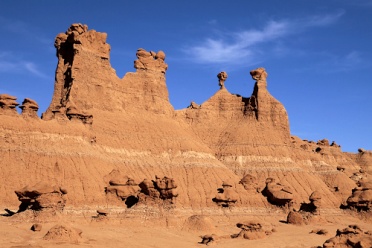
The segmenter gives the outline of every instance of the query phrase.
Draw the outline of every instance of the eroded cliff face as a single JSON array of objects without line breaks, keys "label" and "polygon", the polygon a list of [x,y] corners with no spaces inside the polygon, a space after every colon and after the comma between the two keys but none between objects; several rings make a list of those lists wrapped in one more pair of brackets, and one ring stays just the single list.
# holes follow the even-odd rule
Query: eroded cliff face
[{"label": "eroded cliff face", "polygon": [[[51,103],[41,119],[37,117],[38,104],[29,98],[22,103],[22,115],[18,114],[16,98],[5,94],[0,95],[0,130],[1,180],[8,183],[0,185],[0,202],[5,206],[19,204],[13,191],[45,180],[57,185],[64,185],[69,193],[66,197],[66,208],[94,207],[103,205],[125,207],[125,203],[111,202],[104,190],[111,183],[105,179],[114,169],[132,180],[129,186],[138,185],[146,179],[157,178],[152,185],[156,188],[158,178],[171,178],[177,185],[177,197],[171,202],[173,206],[196,210],[202,208],[221,209],[212,199],[226,199],[226,194],[234,196],[234,208],[266,209],[270,204],[262,193],[267,178],[274,178],[277,182],[292,186],[293,199],[306,202],[312,192],[316,191],[323,195],[322,208],[327,209],[336,209],[346,200],[358,177],[367,177],[365,172],[356,175],[360,168],[359,163],[365,168],[370,168],[369,152],[361,155],[343,154],[339,146],[323,141],[311,142],[290,136],[288,117],[284,106],[270,94],[267,88],[266,72],[262,67],[250,72],[255,81],[250,98],[229,93],[224,83],[227,78],[227,72],[218,73],[220,90],[208,100],[200,105],[193,103],[187,109],[175,111],[169,101],[165,78],[168,66],[165,62],[165,53],[161,51],[155,52],[138,48],[134,65],[136,72],[129,72],[121,80],[110,66],[109,57],[110,47],[106,42],[106,34],[91,30],[86,25],[74,24],[65,32],[57,35],[55,44],[57,51],[58,63],[56,71],[55,89]],[[241,183],[244,176],[255,181]],[[221,185],[228,185],[229,189],[221,193]],[[145,193],[137,192],[135,198]],[[152,201],[138,200],[146,204]],[[164,189],[159,186],[159,192]],[[125,194],[125,198],[132,196]]]},{"label": "eroded cliff face", "polygon": [[91,124],[94,118],[93,111],[122,111],[128,109],[142,109],[161,114],[171,114],[173,109],[168,100],[168,93],[165,82],[165,74],[167,66],[164,52],[160,51],[156,53],[139,49],[136,54],[138,59],[134,62],[137,72],[127,74],[123,79],[119,79],[110,64],[110,45],[106,43],[107,34],[88,29],[88,25],[74,24],[65,32],[58,34],[55,40],[55,44],[58,61],[55,80],[54,92],[51,104],[43,116],[43,120],[60,119],[80,119],[83,123]]}]

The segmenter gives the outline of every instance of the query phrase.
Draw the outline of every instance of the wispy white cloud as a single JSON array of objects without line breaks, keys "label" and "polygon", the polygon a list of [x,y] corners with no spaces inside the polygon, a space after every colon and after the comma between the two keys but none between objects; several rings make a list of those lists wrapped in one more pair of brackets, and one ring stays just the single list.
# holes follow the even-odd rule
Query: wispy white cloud
[{"label": "wispy white cloud", "polygon": [[345,13],[345,11],[344,10],[340,10],[332,14],[322,15],[316,15],[306,18],[305,19],[301,21],[300,19],[299,23],[303,25],[301,26],[307,27],[326,26],[330,25],[338,21]]},{"label": "wispy white cloud", "polygon": [[288,20],[270,21],[260,29],[251,29],[230,33],[226,33],[217,38],[213,38],[209,37],[195,45],[187,47],[184,51],[194,62],[205,64],[244,64],[257,62],[260,57],[261,50],[260,45],[271,42],[277,42],[281,39],[294,34],[303,32],[306,28],[327,26],[332,24],[339,20],[344,13],[344,11],[339,11],[335,13],[321,16],[313,16],[297,20]]},{"label": "wispy white cloud", "polygon": [[4,52],[0,52],[0,72],[5,73],[22,73],[26,72],[31,73],[31,74],[40,78],[48,78],[48,76],[42,72],[34,62],[27,61],[21,60],[17,60],[16,58],[9,56],[12,53]]}]

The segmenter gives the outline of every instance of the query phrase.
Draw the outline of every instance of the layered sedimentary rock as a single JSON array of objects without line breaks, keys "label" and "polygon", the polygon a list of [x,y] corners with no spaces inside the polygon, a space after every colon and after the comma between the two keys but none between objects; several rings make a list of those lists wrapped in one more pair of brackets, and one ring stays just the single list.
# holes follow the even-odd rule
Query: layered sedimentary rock
[{"label": "layered sedimentary rock", "polygon": [[35,119],[39,118],[37,114],[39,107],[36,101],[33,100],[28,98],[25,98],[20,107],[22,111],[22,116],[26,118],[35,118]]},{"label": "layered sedimentary rock", "polygon": [[[0,202],[5,205],[18,205],[14,190],[47,178],[50,184],[64,185],[69,192],[67,207],[76,208],[83,205],[95,207],[110,204],[126,208],[123,200],[133,196],[125,193],[132,185],[128,181],[116,183],[105,178],[112,170],[117,170],[137,183],[144,182],[142,190],[155,193],[156,187],[162,198],[176,200],[174,205],[194,209],[209,207],[218,208],[213,200],[216,190],[224,182],[228,182],[234,192],[234,207],[266,208],[270,205],[260,191],[265,188],[265,179],[272,178],[292,187],[293,193],[300,201],[307,201],[311,193],[318,189],[322,194],[322,208],[336,208],[350,196],[351,189],[355,187],[355,181],[349,178],[360,170],[359,161],[369,161],[367,155],[344,154],[338,145],[324,141],[316,143],[290,136],[289,121],[284,106],[268,92],[267,73],[262,67],[252,71],[251,76],[255,80],[252,93],[247,89],[249,97],[229,93],[227,85],[227,72],[221,72],[218,76],[220,89],[208,100],[202,104],[193,103],[186,109],[175,111],[169,101],[165,77],[168,66],[165,62],[165,53],[161,51],[156,52],[137,49],[134,65],[136,71],[127,73],[121,80],[110,66],[110,47],[106,42],[107,35],[93,30],[82,24],[73,24],[66,32],[57,35],[55,42],[58,60],[54,85],[54,93],[49,107],[43,114],[42,121],[33,121],[29,118],[20,118],[15,108],[18,104],[15,97],[0,94],[0,114],[4,114],[0,120],[0,155],[2,159],[0,180],[12,182],[0,186]],[[34,116],[36,104],[29,101],[22,105],[23,111]],[[114,203],[107,201],[107,194],[115,195],[121,200]],[[162,175],[153,181],[154,175]],[[250,178],[241,179],[249,173]],[[341,165],[345,170],[337,170]]]},{"label": "layered sedimentary rock", "polygon": [[17,112],[16,108],[19,104],[16,102],[17,98],[13,96],[6,94],[0,94],[0,114],[7,115],[17,115]]}]

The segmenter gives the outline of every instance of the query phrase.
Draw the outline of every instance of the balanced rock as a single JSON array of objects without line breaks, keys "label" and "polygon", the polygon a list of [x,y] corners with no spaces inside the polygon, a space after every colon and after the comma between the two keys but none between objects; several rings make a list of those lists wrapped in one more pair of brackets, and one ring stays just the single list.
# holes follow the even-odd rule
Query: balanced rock
[{"label": "balanced rock", "polygon": [[0,94],[0,114],[11,115],[16,115],[18,114],[16,108],[19,104],[16,102],[17,98],[13,96],[6,94]]},{"label": "balanced rock", "polygon": [[20,107],[22,110],[22,114],[21,112],[22,117],[24,117],[29,118],[27,117],[34,118],[38,118],[37,112],[39,108],[38,104],[34,100],[27,98],[25,98]]}]

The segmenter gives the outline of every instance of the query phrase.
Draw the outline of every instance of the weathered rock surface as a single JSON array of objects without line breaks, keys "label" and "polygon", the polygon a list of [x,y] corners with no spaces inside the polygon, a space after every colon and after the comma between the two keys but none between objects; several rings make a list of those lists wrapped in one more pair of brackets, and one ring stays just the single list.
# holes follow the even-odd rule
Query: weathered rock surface
[{"label": "weathered rock surface", "polygon": [[[7,183],[0,187],[0,203],[5,207],[18,206],[13,190],[47,179],[69,187],[68,202],[70,209],[88,205],[94,209],[98,206],[108,205],[123,206],[123,198],[129,198],[128,188],[137,187],[126,182],[105,180],[105,176],[115,169],[137,182],[144,182],[141,191],[148,191],[148,199],[159,194],[159,200],[177,201],[173,204],[191,211],[202,208],[216,207],[212,199],[221,182],[228,181],[234,186],[234,206],[264,209],[270,206],[263,195],[244,189],[251,186],[257,190],[265,189],[265,179],[272,178],[284,185],[289,185],[300,202],[307,201],[310,193],[318,190],[322,192],[322,209],[337,209],[350,195],[355,183],[350,177],[361,169],[369,169],[369,153],[365,151],[355,154],[344,154],[338,145],[323,141],[317,143],[290,136],[288,117],[284,106],[268,92],[267,73],[262,67],[250,72],[254,81],[253,92],[242,92],[249,97],[229,93],[226,75],[219,74],[220,89],[204,103],[194,103],[188,108],[175,111],[169,101],[165,77],[167,66],[164,52],[155,52],[138,49],[134,66],[137,71],[128,73],[120,79],[110,65],[110,46],[106,42],[107,34],[91,30],[82,24],[73,24],[67,31],[58,35],[55,40],[56,53],[58,60],[52,100],[49,107],[43,114],[41,121],[32,121],[20,117],[15,109],[18,104],[15,97],[0,94],[0,157],[2,158],[0,180]],[[238,183],[247,173],[256,179],[257,184]],[[36,106],[30,102],[22,105],[25,112],[35,112]],[[108,194],[122,199],[118,201],[107,201]],[[151,180],[156,175],[167,175],[167,179],[161,178]],[[346,169],[342,172],[336,169],[340,166]],[[109,189],[106,195],[104,187]]]},{"label": "weathered rock surface", "polygon": [[347,206],[350,208],[354,208],[358,210],[366,210],[364,211],[372,210],[372,180],[367,179],[362,181],[358,182],[358,187],[357,187],[352,190],[352,194],[347,200]]},{"label": "weathered rock surface", "polygon": [[236,190],[231,183],[227,182],[223,182],[222,184],[222,188],[219,188],[217,189],[218,193],[215,198],[211,199],[215,202],[220,206],[225,207],[230,207],[234,205],[237,201],[239,197],[237,192]]},{"label": "weathered rock surface", "polygon": [[79,229],[71,227],[64,225],[55,225],[47,232],[43,238],[45,240],[55,241],[71,243],[77,243],[81,240],[82,236],[82,231]]},{"label": "weathered rock surface", "polygon": [[19,190],[15,191],[19,201],[21,201],[18,212],[21,212],[27,210],[42,211],[47,210],[58,211],[62,211],[65,206],[66,202],[65,194],[67,194],[66,190],[58,186],[51,185],[47,182],[41,182],[32,186],[26,186]]},{"label": "weathered rock surface", "polygon": [[25,98],[20,107],[22,110],[22,117],[29,118],[33,118],[37,119],[39,118],[37,114],[37,112],[39,108],[38,104],[34,100],[27,98]]},{"label": "weathered rock surface", "polygon": [[268,201],[273,204],[275,205],[282,206],[288,205],[294,198],[293,191],[289,186],[283,185],[281,183],[277,183],[274,178],[267,178],[266,181],[266,186],[263,191],[263,195],[267,196]]},{"label": "weathered rock surface", "polygon": [[16,102],[17,98],[13,96],[6,94],[0,94],[0,114],[9,115],[16,115],[18,114],[16,108],[19,104]]},{"label": "weathered rock surface", "polygon": [[336,233],[336,236],[332,238],[327,240],[323,245],[324,248],[332,248],[343,247],[348,248],[346,247],[355,248],[367,248],[372,247],[372,232],[370,231],[364,232],[361,228],[356,225],[350,225],[346,228],[341,230],[339,228]]},{"label": "weathered rock surface", "polygon": [[271,234],[271,231],[265,231],[260,223],[251,221],[252,222],[241,223],[237,223],[237,227],[241,229],[240,233],[235,235],[232,235],[232,238],[242,238],[250,240],[261,239],[266,237],[266,236]]}]

